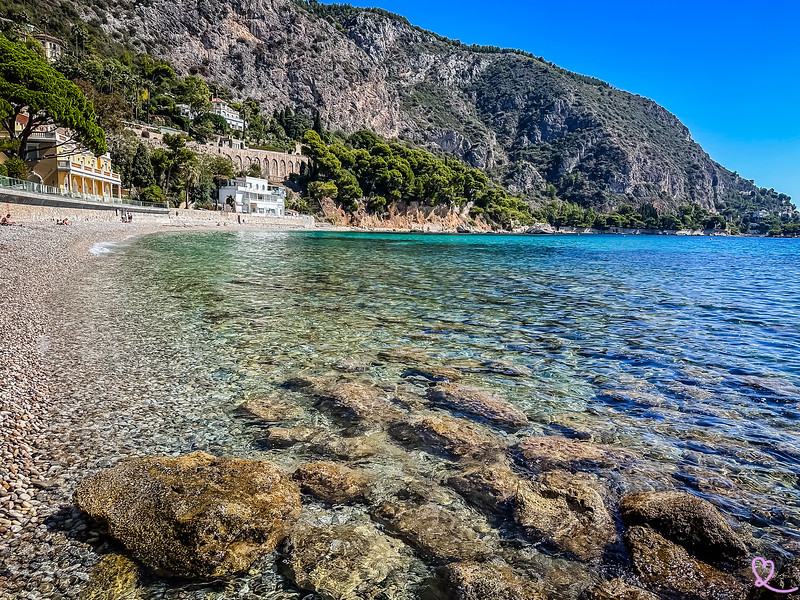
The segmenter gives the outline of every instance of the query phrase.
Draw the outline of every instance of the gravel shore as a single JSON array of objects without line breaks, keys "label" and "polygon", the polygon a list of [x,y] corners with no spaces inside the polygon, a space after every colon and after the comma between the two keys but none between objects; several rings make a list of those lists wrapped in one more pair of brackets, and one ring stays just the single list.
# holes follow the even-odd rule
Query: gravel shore
[{"label": "gravel shore", "polygon": [[[83,269],[89,268],[96,257],[89,251],[95,243],[121,241],[130,236],[157,232],[193,229],[218,229],[215,225],[170,227],[141,221],[137,223],[80,222],[66,227],[48,223],[0,228],[0,257],[2,264],[0,282],[0,547],[5,546],[28,524],[35,524],[42,519],[40,495],[47,486],[48,458],[45,421],[52,402],[52,382],[41,365],[40,356],[46,349],[56,316],[49,311],[50,299]],[[0,575],[0,590],[4,586]]]}]

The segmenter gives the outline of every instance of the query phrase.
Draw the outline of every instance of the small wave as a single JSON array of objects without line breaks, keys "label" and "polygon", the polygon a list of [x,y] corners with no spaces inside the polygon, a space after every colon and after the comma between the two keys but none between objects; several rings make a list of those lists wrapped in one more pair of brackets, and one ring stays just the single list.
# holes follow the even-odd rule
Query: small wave
[{"label": "small wave", "polygon": [[119,244],[112,242],[98,242],[93,245],[89,250],[91,254],[98,256],[109,254],[113,252],[115,247]]}]

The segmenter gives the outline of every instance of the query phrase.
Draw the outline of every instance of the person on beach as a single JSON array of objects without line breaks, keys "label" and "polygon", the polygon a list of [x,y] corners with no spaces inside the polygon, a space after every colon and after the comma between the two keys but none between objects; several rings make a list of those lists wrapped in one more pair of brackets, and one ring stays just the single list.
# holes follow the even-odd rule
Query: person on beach
[{"label": "person on beach", "polygon": [[131,212],[128,212],[127,215],[127,222],[129,223],[133,222],[132,221],[133,216]]},{"label": "person on beach", "polygon": [[17,225],[16,222],[12,220],[12,217],[10,213],[0,219],[0,225],[5,226],[13,226]]}]

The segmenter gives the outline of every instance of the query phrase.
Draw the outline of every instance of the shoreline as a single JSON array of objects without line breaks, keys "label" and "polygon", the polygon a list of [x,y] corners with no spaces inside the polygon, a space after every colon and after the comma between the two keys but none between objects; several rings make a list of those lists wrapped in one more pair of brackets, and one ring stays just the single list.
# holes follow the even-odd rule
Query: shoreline
[{"label": "shoreline", "polygon": [[262,224],[219,226],[215,223],[158,223],[142,218],[131,223],[103,221],[79,221],[67,226],[60,226],[51,221],[27,223],[20,227],[0,227],[0,256],[4,266],[0,291],[0,547],[4,546],[27,525],[40,523],[43,491],[47,489],[47,474],[50,466],[46,436],[48,412],[54,404],[54,392],[60,383],[42,368],[42,358],[50,344],[49,337],[57,330],[57,322],[69,319],[68,315],[55,314],[50,308],[58,304],[52,300],[65,289],[77,275],[101,258],[100,253],[91,251],[99,244],[117,244],[140,236],[161,233],[199,231],[285,231],[293,228]]}]

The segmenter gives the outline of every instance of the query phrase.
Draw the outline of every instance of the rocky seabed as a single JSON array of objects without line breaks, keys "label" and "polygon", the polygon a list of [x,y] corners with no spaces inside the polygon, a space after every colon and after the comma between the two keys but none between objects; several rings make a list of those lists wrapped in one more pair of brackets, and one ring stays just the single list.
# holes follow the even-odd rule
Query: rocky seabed
[{"label": "rocky seabed", "polygon": [[[58,299],[47,294],[59,269],[78,277],[86,257],[55,235],[41,243],[51,258],[16,250],[5,295],[2,389],[2,476],[0,598],[94,600],[168,598],[455,600],[584,598],[742,600],[780,597],[755,586],[749,560],[765,550],[754,527],[733,520],[703,498],[671,488],[645,457],[621,447],[593,442],[591,433],[576,432],[570,437],[537,434],[525,413],[499,395],[465,380],[465,369],[438,364],[412,349],[387,350],[379,356],[346,358],[324,374],[299,371],[271,394],[250,394],[232,367],[191,330],[172,336],[147,327],[153,317],[132,299],[126,310],[78,313],[75,309],[107,296],[102,277]],[[423,387],[367,380],[365,370],[378,363],[403,364],[425,382]],[[784,559],[770,583],[788,590],[800,583],[800,564]],[[91,326],[81,344],[75,336]],[[142,359],[149,356],[169,357],[162,362]]]}]

